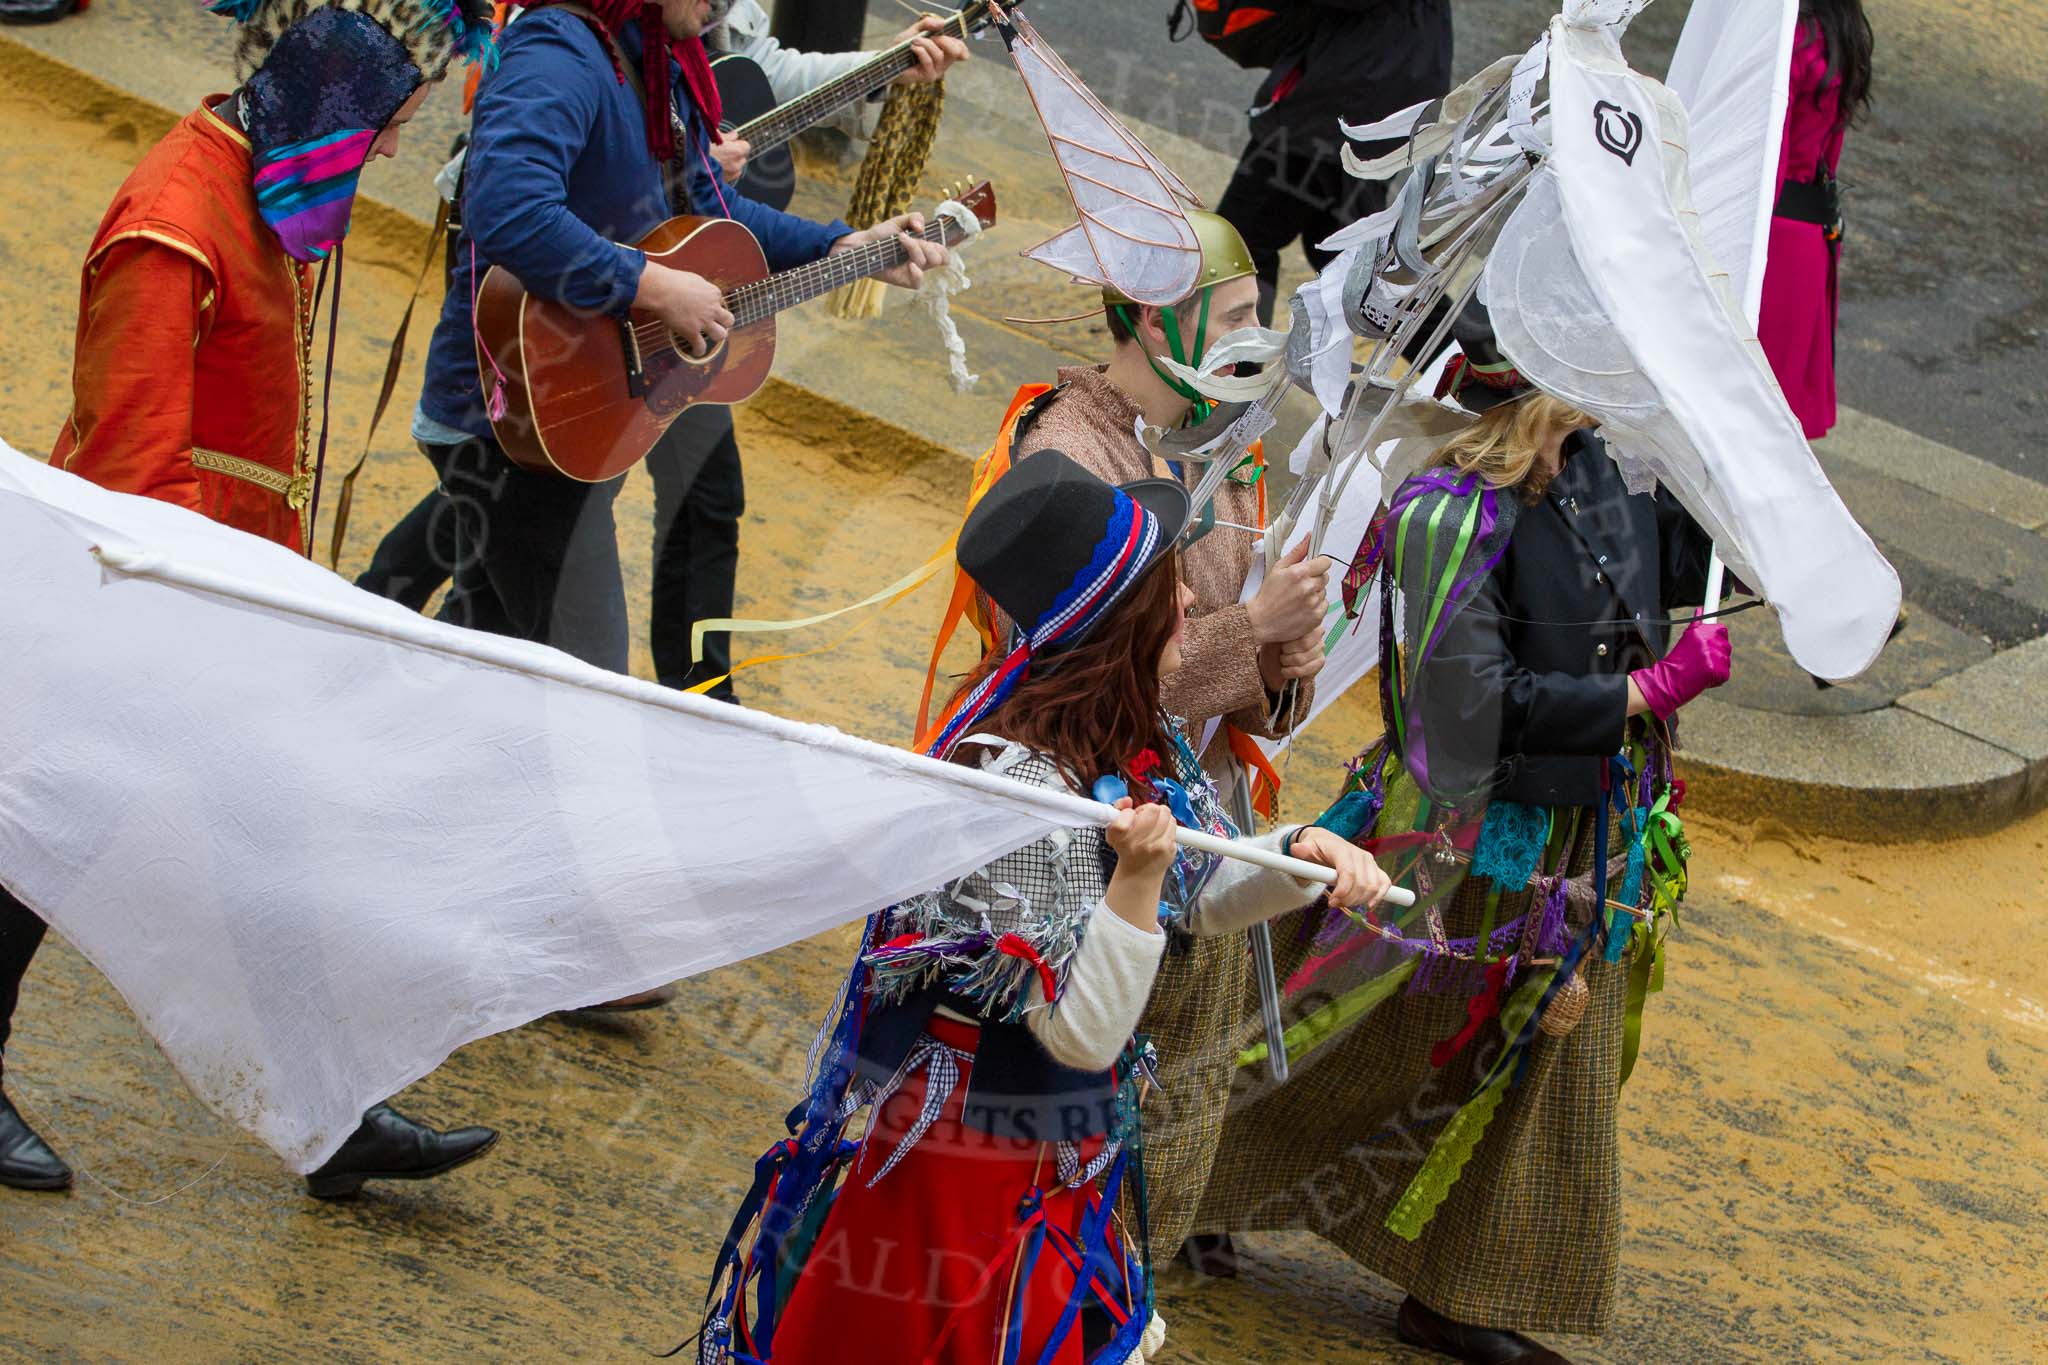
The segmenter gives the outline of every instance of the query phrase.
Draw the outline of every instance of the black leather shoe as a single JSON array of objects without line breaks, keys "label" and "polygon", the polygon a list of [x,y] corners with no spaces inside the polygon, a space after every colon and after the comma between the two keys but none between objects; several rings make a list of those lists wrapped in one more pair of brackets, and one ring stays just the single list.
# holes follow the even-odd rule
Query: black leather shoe
[{"label": "black leather shoe", "polygon": [[1397,1315],[1397,1335],[1407,1344],[1440,1353],[1474,1365],[1571,1365],[1566,1357],[1516,1332],[1468,1326],[1436,1313],[1411,1295],[1403,1299]]},{"label": "black leather shoe", "polygon": [[361,1125],[327,1163],[306,1178],[309,1195],[325,1200],[356,1196],[366,1181],[396,1179],[415,1180],[436,1177],[485,1153],[497,1142],[499,1134],[491,1128],[476,1126],[441,1132],[403,1116],[387,1104],[378,1104],[365,1113]]},{"label": "black leather shoe", "polygon": [[21,1117],[4,1095],[0,1092],[0,1185],[24,1190],[51,1191],[66,1189],[73,1183],[73,1172]]}]

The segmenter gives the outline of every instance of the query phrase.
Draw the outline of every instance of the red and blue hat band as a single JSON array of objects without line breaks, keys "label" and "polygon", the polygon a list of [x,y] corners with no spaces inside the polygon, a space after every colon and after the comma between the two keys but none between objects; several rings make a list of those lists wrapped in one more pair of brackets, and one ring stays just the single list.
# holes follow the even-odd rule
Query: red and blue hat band
[{"label": "red and blue hat band", "polygon": [[1152,563],[1162,534],[1159,519],[1122,491],[1115,488],[1111,516],[1090,557],[1052,607],[1004,659],[973,688],[927,749],[929,755],[944,758],[980,721],[1000,707],[1028,673],[1033,654],[1066,640],[1078,639],[1106,616],[1123,594]]}]

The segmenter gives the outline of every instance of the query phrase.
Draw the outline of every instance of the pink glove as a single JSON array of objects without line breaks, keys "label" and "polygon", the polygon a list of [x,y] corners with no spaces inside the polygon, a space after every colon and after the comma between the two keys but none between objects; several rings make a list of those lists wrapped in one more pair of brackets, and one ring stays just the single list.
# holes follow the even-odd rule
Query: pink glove
[{"label": "pink glove", "polygon": [[1650,711],[1667,719],[1709,689],[1723,685],[1730,676],[1731,644],[1726,626],[1717,621],[1693,621],[1665,657],[1658,663],[1630,674]]}]

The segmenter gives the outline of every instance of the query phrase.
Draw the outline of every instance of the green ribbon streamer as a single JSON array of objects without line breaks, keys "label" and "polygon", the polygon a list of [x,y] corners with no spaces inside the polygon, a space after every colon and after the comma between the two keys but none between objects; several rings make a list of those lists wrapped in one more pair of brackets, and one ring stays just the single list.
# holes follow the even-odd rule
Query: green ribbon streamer
[{"label": "green ribbon streamer", "polygon": [[[1405,651],[1419,670],[1422,655],[1447,604],[1458,572],[1464,564],[1481,508],[1479,497],[1467,498],[1456,542],[1445,562],[1418,638],[1409,640]],[[1381,668],[1387,669],[1398,753],[1405,757],[1408,750],[1404,688],[1399,665],[1382,660]],[[1434,548],[1441,519],[1451,500],[1448,496],[1433,499],[1424,537],[1422,575],[1425,586],[1435,572]],[[1396,584],[1406,582],[1405,565],[1407,544],[1421,500],[1415,501],[1402,511],[1394,543],[1394,577]]]},{"label": "green ribbon streamer", "polygon": [[[1469,1101],[1448,1121],[1416,1174],[1385,1220],[1387,1229],[1408,1241],[1417,1240],[1461,1175],[1512,1083],[1515,1066],[1497,1064]],[[1546,972],[1523,981],[1501,1012],[1500,1025],[1508,1038],[1515,1038],[1538,1003],[1554,972]]]},{"label": "green ribbon streamer", "polygon": [[1421,1169],[1385,1219],[1386,1228],[1411,1243],[1418,1238],[1456,1182],[1506,1094],[1511,1075],[1502,1075],[1480,1090],[1447,1124]]},{"label": "green ribbon streamer", "polygon": [[1634,932],[1634,952],[1628,980],[1624,1022],[1624,1032],[1618,1083],[1625,1086],[1632,1072],[1639,1052],[1642,1014],[1648,995],[1663,991],[1665,935],[1646,923],[1637,926]]},{"label": "green ribbon streamer", "polygon": [[[1198,367],[1206,347],[1199,342],[1206,332],[1213,286],[1201,290],[1196,336],[1199,343],[1191,349],[1184,343],[1177,311],[1172,305],[1160,308],[1165,325],[1163,330],[1172,360],[1190,368]],[[1148,354],[1148,365],[1170,390],[1193,403],[1192,422],[1199,423],[1213,411],[1214,404],[1192,386],[1170,375]],[[1125,304],[1114,305],[1114,311],[1135,336],[1138,330]],[[1187,355],[1192,349],[1193,359]]]},{"label": "green ribbon streamer", "polygon": [[[1356,988],[1299,1020],[1284,1031],[1283,1042],[1291,1065],[1365,1015],[1395,993],[1416,970],[1418,960],[1411,958],[1402,964]],[[1237,1065],[1241,1068],[1263,1063],[1268,1055],[1268,1044],[1262,1041],[1240,1052]]]},{"label": "green ribbon streamer", "polygon": [[1493,954],[1490,947],[1490,939],[1496,923],[1499,904],[1502,892],[1497,885],[1489,888],[1485,902],[1476,950],[1477,961],[1483,966],[1493,962]]},{"label": "green ribbon streamer", "polygon": [[[1459,570],[1463,567],[1480,511],[1480,498],[1468,499],[1455,542],[1442,570],[1424,622],[1420,640],[1410,642],[1417,652],[1419,665],[1420,655],[1434,635],[1437,624],[1449,601]],[[1434,545],[1438,519],[1448,498],[1439,500],[1430,522],[1429,531],[1430,543]]]}]

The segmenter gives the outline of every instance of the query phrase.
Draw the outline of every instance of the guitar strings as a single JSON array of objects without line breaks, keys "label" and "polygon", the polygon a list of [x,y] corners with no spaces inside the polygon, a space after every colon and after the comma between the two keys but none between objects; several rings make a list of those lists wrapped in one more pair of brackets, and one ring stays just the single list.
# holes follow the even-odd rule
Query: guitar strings
[{"label": "guitar strings", "polygon": [[[894,238],[828,257],[763,280],[741,285],[724,295],[736,318],[735,326],[746,325],[736,319],[744,311],[749,322],[762,320],[769,313],[756,311],[755,305],[794,293],[809,298],[804,287],[820,284],[827,289],[863,277],[878,260],[902,248]],[[657,340],[667,326],[659,321],[634,325],[635,335]],[[925,241],[942,241],[948,225],[941,219],[915,235]],[[803,302],[801,296],[788,302]]]},{"label": "guitar strings", "polygon": [[[724,295],[727,306],[736,315],[732,330],[759,322],[786,307],[890,267],[876,264],[892,253],[901,253],[901,243],[893,238],[824,258],[766,279],[739,286]],[[635,324],[630,329],[636,343],[644,347],[667,347],[683,353],[667,323],[657,321]],[[941,218],[914,235],[922,240],[944,242],[951,223]]]},{"label": "guitar strings", "polygon": [[[836,108],[869,91],[875,69],[894,67],[880,84],[885,85],[916,65],[911,42],[906,41],[879,53],[871,62],[839,78],[780,105],[734,130],[736,134],[761,150],[780,145],[808,126],[813,115]],[[977,33],[987,21],[986,5],[976,3],[960,10],[922,9],[900,0],[896,3],[921,18],[937,15],[950,21],[935,37],[971,25]],[[969,8],[977,12],[970,18],[961,18]],[[794,125],[785,131],[783,124]]]}]

